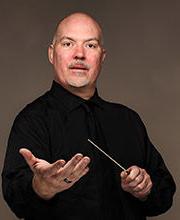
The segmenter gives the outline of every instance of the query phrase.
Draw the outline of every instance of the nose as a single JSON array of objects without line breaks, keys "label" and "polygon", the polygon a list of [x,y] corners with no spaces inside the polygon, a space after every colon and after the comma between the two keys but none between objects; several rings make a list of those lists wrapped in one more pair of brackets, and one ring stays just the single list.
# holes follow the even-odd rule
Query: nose
[{"label": "nose", "polygon": [[76,49],[75,47],[74,55],[74,59],[79,60],[85,60],[85,47],[84,49],[83,45],[77,45]]}]

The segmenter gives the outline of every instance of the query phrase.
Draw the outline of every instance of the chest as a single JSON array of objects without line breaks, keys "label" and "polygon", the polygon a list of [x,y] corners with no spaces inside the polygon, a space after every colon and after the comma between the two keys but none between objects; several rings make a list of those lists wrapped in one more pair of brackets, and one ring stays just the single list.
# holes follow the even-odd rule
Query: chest
[{"label": "chest", "polygon": [[[132,123],[120,117],[116,117],[110,114],[100,114],[99,115],[97,111],[95,120],[97,120],[99,125],[101,134],[105,141],[106,149],[111,156],[125,167],[128,167],[132,165],[136,165],[143,166],[144,156],[144,148],[140,134],[136,132],[136,129]],[[51,123],[50,140],[50,146],[52,154],[52,160],[56,160],[62,158],[66,160],[70,159],[74,154],[79,153],[90,157],[94,154],[94,150],[92,145],[87,141],[89,137],[89,127],[87,119],[87,115],[80,109],[73,112],[66,117],[62,118],[60,114],[52,119]],[[105,146],[99,146],[103,148]]]}]

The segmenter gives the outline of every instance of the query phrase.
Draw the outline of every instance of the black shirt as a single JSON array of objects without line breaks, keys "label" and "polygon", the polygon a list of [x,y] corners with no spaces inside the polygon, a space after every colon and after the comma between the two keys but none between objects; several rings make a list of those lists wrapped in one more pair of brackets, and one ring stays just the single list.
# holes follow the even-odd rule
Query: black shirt
[{"label": "black shirt", "polygon": [[[26,106],[16,118],[9,138],[3,173],[3,190],[4,196],[9,205],[16,215],[28,219],[63,219],[67,220],[78,219],[108,220],[125,219],[145,219],[145,216],[152,215],[156,215],[165,211],[171,206],[173,196],[175,189],[175,184],[160,155],[149,140],[144,126],[137,113],[124,106],[119,104],[109,103],[101,99],[98,95],[97,90],[92,98],[87,101],[70,93],[54,81],[50,90],[32,103]],[[32,173],[28,166],[22,157],[18,152],[21,147],[25,147],[32,151],[35,156],[46,160],[51,163],[59,159],[65,159],[67,162],[75,153],[81,153],[91,158],[90,171],[69,189],[56,195],[55,197],[48,201],[43,200],[36,195],[32,188]],[[153,189],[150,195],[146,201],[142,202],[122,190],[120,186],[120,170],[92,146],[86,139],[91,138],[107,152],[126,167],[133,165],[137,165],[146,169],[153,181]]]}]

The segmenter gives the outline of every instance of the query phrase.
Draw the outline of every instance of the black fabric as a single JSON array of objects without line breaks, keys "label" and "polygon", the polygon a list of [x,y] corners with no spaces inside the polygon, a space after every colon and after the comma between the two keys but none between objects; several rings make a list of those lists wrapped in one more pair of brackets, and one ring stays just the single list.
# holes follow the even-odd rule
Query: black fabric
[{"label": "black fabric", "polygon": [[[94,95],[90,100],[86,101],[68,92],[54,81],[51,90],[24,108],[18,115],[15,120],[10,134],[2,176],[2,185],[4,197],[10,207],[17,216],[23,218],[31,220],[61,219],[70,220],[75,219],[112,220],[143,220],[146,216],[157,215],[166,211],[172,204],[172,198],[175,191],[175,184],[160,155],[148,138],[145,128],[137,113],[122,105],[107,102],[101,99],[96,91]],[[22,157],[18,152],[21,147],[25,147],[29,149],[39,158],[45,159],[49,162],[53,162],[59,159],[64,159],[67,161],[75,154],[79,152],[91,158],[90,171],[71,188],[58,194],[50,200],[46,201],[38,197],[34,192],[32,188],[32,173],[28,166]],[[146,169],[151,176],[153,183],[152,191],[147,200],[142,202],[122,190],[120,184],[120,170],[116,166],[93,147],[87,140],[90,137],[116,160],[125,167],[136,165]]]},{"label": "black fabric", "polygon": [[[115,182],[114,173],[112,165],[109,160],[103,155],[97,149],[92,146],[91,145],[92,149],[93,155],[92,157],[94,162],[94,169],[90,165],[90,168],[94,174],[94,179],[91,175],[91,180],[92,184],[90,184],[92,188],[92,186],[97,187],[97,194],[96,194],[99,198],[96,199],[96,200],[100,206],[99,209],[99,218],[97,219],[119,219],[120,216],[123,217],[123,214],[121,205],[121,201],[118,199],[117,194],[117,188]],[[94,103],[90,101],[83,102],[83,106],[87,114],[86,117],[87,121],[88,133],[88,137],[97,144],[106,152],[108,152],[102,130],[101,130],[99,122],[98,124],[98,119],[96,119],[96,116],[94,108]]]}]

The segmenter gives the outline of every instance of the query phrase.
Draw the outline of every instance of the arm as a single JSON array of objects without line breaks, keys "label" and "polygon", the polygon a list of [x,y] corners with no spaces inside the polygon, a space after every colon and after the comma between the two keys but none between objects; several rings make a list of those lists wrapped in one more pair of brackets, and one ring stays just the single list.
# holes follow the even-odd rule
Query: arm
[{"label": "arm", "polygon": [[173,197],[176,189],[175,183],[172,176],[167,168],[163,159],[159,152],[158,152],[148,139],[147,142],[146,165],[146,169],[150,176],[153,184],[151,191],[151,192],[144,203],[143,207],[145,211],[149,216],[153,215],[157,215],[163,213],[169,209],[172,205],[173,201]]},{"label": "arm", "polygon": [[129,175],[125,172],[121,172],[121,183],[122,189],[132,195],[132,201],[140,205],[142,213],[146,216],[151,216],[158,215],[168,210],[171,206],[173,201],[173,197],[175,190],[175,185],[174,181],[163,160],[160,154],[157,150],[152,144],[149,139],[144,125],[139,116],[133,113],[131,118],[131,122],[134,126],[134,131],[139,141],[139,146],[143,152],[142,157],[143,164],[142,167],[137,166],[133,166],[129,167],[128,172],[129,170]]},{"label": "arm", "polygon": [[[66,163],[64,160],[60,160],[50,163],[51,159],[51,151],[49,142],[48,129],[45,122],[39,115],[22,113],[17,117],[11,130],[6,154],[2,176],[2,186],[4,198],[14,213],[21,218],[29,216],[40,216],[45,218],[57,203],[60,199],[59,192],[64,193],[65,189],[69,189],[78,179],[78,177],[83,176],[88,170],[87,166],[84,170],[86,172],[79,174],[76,178],[72,176],[70,180],[74,180],[72,184],[68,184],[61,180],[61,187],[53,184],[53,188],[48,186],[52,185],[50,179],[55,181],[51,174],[57,174],[58,172],[62,174],[63,169],[64,174],[61,179],[65,176],[70,178],[64,170],[65,165],[66,169],[72,163],[75,168],[74,160]],[[88,163],[89,158],[85,158],[80,155],[80,158],[84,160]],[[26,149],[20,149],[23,147],[27,147],[30,151]],[[43,186],[39,183],[43,182]],[[19,150],[20,152],[22,155],[19,154]]]}]

